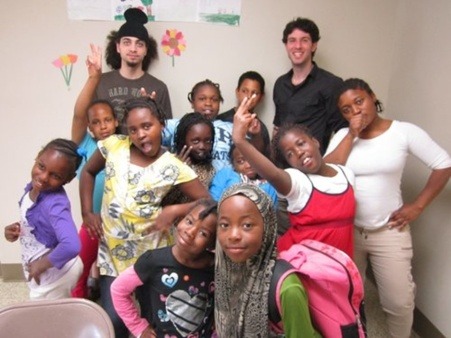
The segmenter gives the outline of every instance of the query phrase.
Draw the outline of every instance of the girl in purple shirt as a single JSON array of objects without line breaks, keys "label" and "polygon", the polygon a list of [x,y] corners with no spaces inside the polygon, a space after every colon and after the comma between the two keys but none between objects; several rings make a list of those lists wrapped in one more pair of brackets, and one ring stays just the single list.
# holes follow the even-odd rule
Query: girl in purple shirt
[{"label": "girl in purple shirt", "polygon": [[20,238],[24,274],[30,289],[30,299],[54,299],[70,297],[70,292],[81,273],[83,266],[79,257],[80,245],[76,227],[71,214],[71,208],[69,200],[63,186],[71,181],[76,175],[76,171],[82,160],[75,142],[63,139],[55,139],[50,142],[38,153],[31,171],[31,181],[25,188],[25,193],[19,201],[21,220],[5,227],[5,237],[8,241],[13,242]]}]

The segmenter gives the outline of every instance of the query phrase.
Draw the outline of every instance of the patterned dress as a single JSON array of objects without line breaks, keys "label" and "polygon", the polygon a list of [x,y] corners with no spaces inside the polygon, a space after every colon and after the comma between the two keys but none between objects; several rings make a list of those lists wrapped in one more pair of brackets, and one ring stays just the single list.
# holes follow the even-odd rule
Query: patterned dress
[{"label": "patterned dress", "polygon": [[127,136],[119,135],[113,135],[108,138],[99,142],[101,154],[106,158],[105,169],[105,189],[101,208],[102,224],[104,235],[101,240],[98,257],[98,263],[101,275],[116,276],[125,269],[135,263],[136,259],[145,251],[170,245],[173,239],[168,237],[161,238],[161,232],[152,232],[144,236],[142,231],[151,226],[161,211],[161,202],[164,197],[174,185],[191,181],[197,177],[194,171],[169,152],[165,152],[154,162],[145,168],[130,163],[130,150],[131,142]]}]

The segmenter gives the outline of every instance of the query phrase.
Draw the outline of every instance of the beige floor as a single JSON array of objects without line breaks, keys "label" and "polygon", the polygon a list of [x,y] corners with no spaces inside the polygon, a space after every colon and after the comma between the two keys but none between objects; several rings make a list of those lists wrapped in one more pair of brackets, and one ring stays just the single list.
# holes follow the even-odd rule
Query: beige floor
[{"label": "beige floor", "polygon": [[[374,285],[368,281],[365,286],[365,296],[366,300],[365,309],[366,312],[368,325],[367,326],[369,338],[387,338],[388,334],[384,319],[384,315],[380,309],[378,302],[377,291]],[[2,307],[19,302],[27,301],[28,297],[28,290],[26,284],[23,282],[4,282],[0,281],[0,307]],[[416,334],[411,337],[420,338]]]}]

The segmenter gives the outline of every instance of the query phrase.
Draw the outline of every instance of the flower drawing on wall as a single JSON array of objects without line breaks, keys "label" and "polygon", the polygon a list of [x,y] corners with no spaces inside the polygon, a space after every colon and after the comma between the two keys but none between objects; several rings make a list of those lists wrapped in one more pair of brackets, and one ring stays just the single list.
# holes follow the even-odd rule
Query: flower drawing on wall
[{"label": "flower drawing on wall", "polygon": [[73,54],[64,54],[66,55],[62,55],[51,63],[56,67],[60,69],[66,84],[67,88],[70,89],[70,83],[72,74],[73,64],[77,62],[78,56]]},{"label": "flower drawing on wall", "polygon": [[174,60],[175,56],[181,56],[181,52],[186,49],[186,42],[184,36],[182,32],[175,29],[167,29],[165,34],[162,38],[161,45],[163,50],[168,56],[172,57],[172,65],[174,68]]}]

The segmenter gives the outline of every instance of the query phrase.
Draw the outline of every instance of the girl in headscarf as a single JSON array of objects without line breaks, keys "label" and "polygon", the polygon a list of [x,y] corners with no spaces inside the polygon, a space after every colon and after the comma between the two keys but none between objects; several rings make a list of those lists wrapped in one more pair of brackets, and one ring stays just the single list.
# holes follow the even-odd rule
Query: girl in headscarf
[{"label": "girl in headscarf", "polygon": [[[222,338],[255,337],[265,338],[271,336],[268,302],[269,291],[277,256],[275,243],[277,227],[276,217],[272,202],[268,196],[257,186],[246,183],[240,183],[229,188],[223,195],[219,203],[216,254],[215,285],[215,317],[218,336]],[[282,284],[280,295],[281,314],[285,337],[321,337],[313,327],[308,308],[307,294],[297,275],[293,273],[286,276]]]}]

